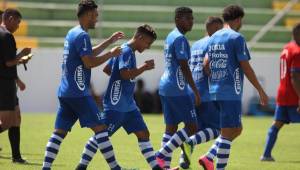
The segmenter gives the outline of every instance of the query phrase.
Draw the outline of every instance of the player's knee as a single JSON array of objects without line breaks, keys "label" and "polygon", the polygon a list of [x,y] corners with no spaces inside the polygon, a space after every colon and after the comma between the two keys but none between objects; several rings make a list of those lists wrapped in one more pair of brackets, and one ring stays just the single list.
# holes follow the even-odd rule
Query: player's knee
[{"label": "player's knee", "polygon": [[274,126],[278,129],[280,129],[284,124],[284,122],[278,121],[274,121],[273,123],[273,127]]},{"label": "player's knee", "polygon": [[62,129],[56,129],[55,128],[54,133],[62,134],[60,135],[66,136],[68,132]]},{"label": "player's knee", "polygon": [[150,135],[149,131],[141,131],[143,132],[135,133],[139,141],[140,140],[149,140],[150,139]]},{"label": "player's knee", "polygon": [[178,128],[178,126],[172,125],[167,125],[165,131],[166,133],[174,135],[172,134],[175,134]]}]

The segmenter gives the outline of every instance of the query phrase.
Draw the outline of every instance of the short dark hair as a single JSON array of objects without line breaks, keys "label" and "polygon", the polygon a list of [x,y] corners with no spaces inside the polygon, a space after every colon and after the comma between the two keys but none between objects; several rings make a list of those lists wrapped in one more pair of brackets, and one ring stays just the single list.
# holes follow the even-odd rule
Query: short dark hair
[{"label": "short dark hair", "polygon": [[241,17],[242,18],[243,18],[245,14],[243,8],[238,5],[230,5],[226,7],[225,7],[223,11],[222,16],[225,22],[234,20]]},{"label": "short dark hair", "polygon": [[220,17],[214,16],[209,16],[206,21],[205,23],[206,27],[206,28],[211,25],[214,24],[218,24],[223,25],[223,21]]},{"label": "short dark hair", "polygon": [[187,7],[179,7],[175,9],[175,18],[179,18],[188,14],[192,14],[193,12],[191,8]]},{"label": "short dark hair", "polygon": [[297,23],[293,28],[292,33],[294,38],[295,37],[300,35],[300,23]]},{"label": "short dark hair", "polygon": [[80,17],[87,12],[98,8],[98,7],[94,0],[81,0],[79,4],[78,5],[77,11],[77,15],[78,19]]},{"label": "short dark hair", "polygon": [[154,39],[155,40],[157,39],[157,35],[155,31],[150,25],[146,24],[139,26],[136,31],[135,34],[135,35],[142,34],[146,35]]},{"label": "short dark hair", "polygon": [[12,17],[16,18],[20,18],[21,20],[22,16],[21,13],[16,9],[9,8],[5,10],[2,15],[3,15],[2,19],[5,20],[6,20],[10,17],[12,16]]}]

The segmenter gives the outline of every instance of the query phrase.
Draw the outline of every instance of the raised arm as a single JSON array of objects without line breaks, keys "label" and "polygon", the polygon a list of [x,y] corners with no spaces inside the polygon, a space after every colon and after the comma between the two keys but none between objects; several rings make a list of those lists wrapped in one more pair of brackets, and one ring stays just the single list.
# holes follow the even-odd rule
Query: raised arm
[{"label": "raised arm", "polygon": [[124,36],[125,36],[123,32],[116,32],[114,33],[107,39],[101,43],[96,46],[95,45],[92,49],[92,56],[96,57],[97,56],[105,49],[110,45],[114,43],[120,39],[124,38]]}]

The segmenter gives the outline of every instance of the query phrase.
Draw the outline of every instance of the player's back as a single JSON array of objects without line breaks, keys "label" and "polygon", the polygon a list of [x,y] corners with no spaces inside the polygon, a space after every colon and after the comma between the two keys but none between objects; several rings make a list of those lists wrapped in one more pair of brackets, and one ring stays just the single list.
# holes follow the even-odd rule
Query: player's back
[{"label": "player's back", "polygon": [[211,96],[213,100],[241,100],[243,89],[243,71],[240,67],[240,61],[251,59],[247,48],[245,40],[241,34],[229,28],[223,28],[212,35],[209,41],[207,52],[210,62],[211,76],[210,74],[209,81],[210,86],[209,88]]},{"label": "player's back", "polygon": [[187,95],[188,93],[188,86],[185,79],[184,78],[182,71],[179,64],[179,60],[183,59],[188,60],[190,57],[190,47],[188,42],[184,35],[176,28],[174,30],[169,33],[165,41],[164,54],[165,63],[165,67],[164,72],[161,78],[159,86],[159,94],[165,96],[178,96]]},{"label": "player's back", "polygon": [[[191,50],[191,57],[189,61],[189,65],[192,73],[193,79],[198,90],[201,96],[201,101],[206,102],[206,101],[210,101],[208,83],[208,76],[205,74],[203,64],[205,56],[205,51],[207,48],[209,37],[210,36],[207,36],[197,41],[192,45]],[[190,91],[192,91],[191,88]]]},{"label": "player's back", "polygon": [[283,106],[293,106],[298,105],[298,97],[293,87],[291,80],[291,70],[300,68],[300,47],[296,44],[297,43],[293,41],[291,42],[290,42],[286,45],[281,53],[280,60],[280,82],[277,95],[277,104]]},{"label": "player's back", "polygon": [[91,73],[91,69],[85,68],[81,57],[92,54],[92,49],[88,33],[83,30],[81,26],[76,26],[69,31],[65,38],[63,57],[62,66],[62,72],[61,83],[58,92],[58,96],[63,97],[78,97],[89,96],[90,94],[89,90]]},{"label": "player's back", "polygon": [[114,57],[109,61],[109,65],[111,68],[111,73],[108,86],[104,96],[103,106],[104,104],[104,110],[113,110],[123,112],[128,112],[136,109],[137,107],[133,97],[134,93],[135,84],[135,80],[128,80],[122,79],[120,72],[120,70],[125,69],[132,69],[136,68],[136,60],[134,52],[131,48],[126,42],[122,46],[122,52],[120,56]]}]

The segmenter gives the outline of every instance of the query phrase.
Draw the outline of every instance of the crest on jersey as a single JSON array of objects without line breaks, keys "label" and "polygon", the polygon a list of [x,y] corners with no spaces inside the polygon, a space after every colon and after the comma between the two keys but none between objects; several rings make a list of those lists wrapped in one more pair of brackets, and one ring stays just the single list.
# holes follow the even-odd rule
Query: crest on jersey
[{"label": "crest on jersey", "polygon": [[234,85],[236,94],[239,95],[240,94],[242,89],[242,85],[240,73],[239,68],[237,68],[234,73]]},{"label": "crest on jersey", "polygon": [[79,88],[79,90],[83,91],[85,88],[85,77],[83,69],[83,67],[84,66],[80,65],[75,69],[74,79],[76,83],[78,88]]},{"label": "crest on jersey", "polygon": [[181,69],[179,68],[181,67],[178,67],[176,73],[177,85],[181,91],[182,90],[185,88],[185,80]]},{"label": "crest on jersey", "polygon": [[119,101],[121,97],[122,89],[121,84],[121,80],[116,80],[116,81],[112,83],[112,86],[110,96],[112,105],[116,105]]}]

